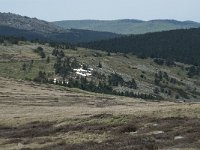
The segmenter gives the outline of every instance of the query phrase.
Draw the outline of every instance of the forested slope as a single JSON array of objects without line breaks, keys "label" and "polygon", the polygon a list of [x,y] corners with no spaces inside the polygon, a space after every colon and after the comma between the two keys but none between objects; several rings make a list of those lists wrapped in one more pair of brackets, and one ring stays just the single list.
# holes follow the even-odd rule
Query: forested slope
[{"label": "forested slope", "polygon": [[196,65],[200,65],[200,28],[196,28],[198,29],[185,29],[169,31],[153,33],[150,33],[142,35],[135,35],[125,36],[108,40],[105,40],[97,42],[93,42],[82,44],[79,45],[86,48],[88,48],[97,49],[112,52],[132,53],[138,56],[157,58],[161,58],[173,60],[182,62]]}]

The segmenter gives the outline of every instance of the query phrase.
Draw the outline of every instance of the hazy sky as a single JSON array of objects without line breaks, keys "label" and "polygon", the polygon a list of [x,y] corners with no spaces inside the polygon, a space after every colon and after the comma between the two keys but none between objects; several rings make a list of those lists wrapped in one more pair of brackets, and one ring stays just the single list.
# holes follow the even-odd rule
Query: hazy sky
[{"label": "hazy sky", "polygon": [[143,20],[160,19],[168,19],[187,20],[191,20],[200,22],[200,0],[0,0],[0,12],[10,12],[31,17],[35,17],[49,21],[64,20],[89,19],[103,19],[107,20],[112,19],[139,19]]}]

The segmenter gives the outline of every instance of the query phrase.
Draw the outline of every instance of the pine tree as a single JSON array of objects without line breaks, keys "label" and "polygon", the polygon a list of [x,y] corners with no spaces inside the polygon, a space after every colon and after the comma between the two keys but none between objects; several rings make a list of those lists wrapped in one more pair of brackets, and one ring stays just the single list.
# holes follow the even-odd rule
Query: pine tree
[{"label": "pine tree", "polygon": [[49,63],[50,63],[50,57],[48,55],[46,62]]}]

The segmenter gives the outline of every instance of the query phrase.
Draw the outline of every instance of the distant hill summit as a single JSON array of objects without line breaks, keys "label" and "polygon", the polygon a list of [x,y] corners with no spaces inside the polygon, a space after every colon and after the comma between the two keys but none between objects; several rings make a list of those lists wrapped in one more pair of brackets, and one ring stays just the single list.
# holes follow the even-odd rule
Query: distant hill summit
[{"label": "distant hill summit", "polygon": [[154,20],[146,21],[131,19],[125,19],[121,20],[72,20],[60,21],[54,22],[54,24],[66,29],[72,29],[70,28],[79,29],[83,29],[97,31],[111,32],[121,34],[142,34],[152,32],[165,31],[179,29],[183,29],[196,28],[200,27],[200,23],[195,22],[191,21],[187,21],[167,20]]},{"label": "distant hill summit", "polygon": [[63,30],[62,28],[54,24],[41,20],[40,20],[36,18],[30,18],[25,16],[21,16],[16,14],[10,13],[0,13],[0,25],[3,26],[13,27],[13,28],[25,30],[39,32],[45,33],[60,32]]},{"label": "distant hill summit", "polygon": [[30,18],[25,16],[21,16],[16,14],[8,13],[0,13],[0,35],[2,36],[6,36],[23,37],[27,39],[33,40],[36,39],[55,42],[75,43],[82,42],[87,42],[101,40],[119,37],[120,35],[114,33],[104,32],[91,31],[87,30],[73,29],[65,29],[54,24],[46,21],[40,20],[36,18]]}]

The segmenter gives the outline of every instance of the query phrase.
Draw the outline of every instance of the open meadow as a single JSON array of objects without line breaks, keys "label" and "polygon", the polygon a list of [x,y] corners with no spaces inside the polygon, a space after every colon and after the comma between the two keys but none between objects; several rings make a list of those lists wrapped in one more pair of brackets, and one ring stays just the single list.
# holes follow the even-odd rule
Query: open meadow
[{"label": "open meadow", "polygon": [[163,102],[149,102],[138,99],[134,99],[107,95],[88,93],[80,90],[61,87],[54,85],[40,85],[35,83],[4,78],[0,78],[0,149],[33,149],[37,150],[62,149],[86,149],[90,150],[97,149],[101,150],[127,149],[145,149],[149,150],[160,149],[164,150],[169,149],[200,149],[200,103],[185,103]]}]

